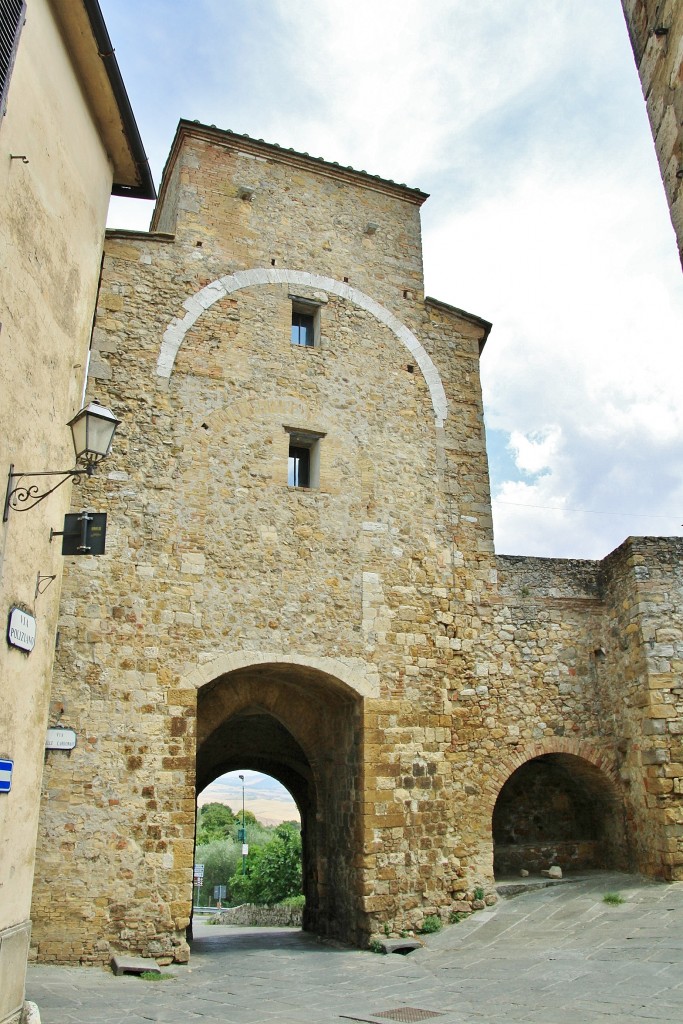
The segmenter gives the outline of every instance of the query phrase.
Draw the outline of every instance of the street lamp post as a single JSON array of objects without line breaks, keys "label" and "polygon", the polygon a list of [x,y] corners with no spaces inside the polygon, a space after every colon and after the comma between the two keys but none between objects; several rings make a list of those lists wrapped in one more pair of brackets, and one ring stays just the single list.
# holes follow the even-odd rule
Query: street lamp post
[{"label": "street lamp post", "polygon": [[240,774],[239,777],[242,783],[242,798],[243,796],[242,819],[241,837],[242,845],[242,870],[243,876],[246,872],[246,857],[248,849],[246,841],[245,810],[245,790],[244,775]]}]

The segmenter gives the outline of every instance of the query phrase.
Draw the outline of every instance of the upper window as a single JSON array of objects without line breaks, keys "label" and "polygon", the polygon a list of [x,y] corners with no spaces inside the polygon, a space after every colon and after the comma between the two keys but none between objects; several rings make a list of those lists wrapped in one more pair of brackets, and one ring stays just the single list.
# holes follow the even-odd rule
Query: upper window
[{"label": "upper window", "polygon": [[292,313],[291,344],[296,345],[310,347],[314,347],[314,317],[310,314],[299,312],[293,309]]},{"label": "upper window", "polygon": [[292,345],[311,348],[319,345],[320,337],[320,305],[313,301],[289,295],[292,302],[291,337]]},{"label": "upper window", "polygon": [[0,0],[0,116],[4,115],[6,107],[10,79],[20,34],[25,20],[26,0]]}]

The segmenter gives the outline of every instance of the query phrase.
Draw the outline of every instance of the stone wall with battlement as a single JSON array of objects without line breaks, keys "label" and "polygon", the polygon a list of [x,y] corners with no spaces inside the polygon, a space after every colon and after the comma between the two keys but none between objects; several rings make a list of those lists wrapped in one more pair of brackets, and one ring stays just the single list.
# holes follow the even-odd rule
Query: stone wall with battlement
[{"label": "stone wall with battlement", "polygon": [[[124,420],[109,471],[92,479],[88,495],[110,515],[106,556],[66,560],[54,696],[80,740],[73,754],[51,753],[46,764],[34,914],[34,940],[38,958],[105,962],[113,950],[184,959],[191,902],[195,789],[231,768],[264,770],[286,784],[301,810],[306,904],[304,927],[362,945],[370,936],[418,928],[427,914],[448,915],[494,885],[492,818],[501,789],[520,766],[553,757],[553,793],[569,800],[577,787],[610,811],[588,837],[566,834],[586,815],[566,814],[561,839],[609,854],[611,866],[631,864],[673,878],[683,859],[669,845],[675,833],[675,718],[667,719],[668,776],[652,761],[652,781],[672,778],[668,803],[633,780],[639,761],[623,759],[623,686],[646,692],[650,676],[613,653],[608,631],[643,616],[635,541],[605,564],[495,557],[478,362],[490,326],[484,320],[423,296],[418,191],[222,132],[182,121],[167,169],[154,234],[113,233],[107,241],[91,364],[91,386]],[[291,433],[317,447],[317,478],[308,488],[287,482]],[[304,303],[318,319],[315,347],[291,345],[292,308]],[[634,750],[648,715],[634,697],[628,721]],[[642,841],[630,845],[623,817],[643,823]],[[642,555],[659,565],[668,546],[663,542]],[[658,567],[651,585],[663,593],[666,577]],[[679,715],[673,681],[667,705]]]}]

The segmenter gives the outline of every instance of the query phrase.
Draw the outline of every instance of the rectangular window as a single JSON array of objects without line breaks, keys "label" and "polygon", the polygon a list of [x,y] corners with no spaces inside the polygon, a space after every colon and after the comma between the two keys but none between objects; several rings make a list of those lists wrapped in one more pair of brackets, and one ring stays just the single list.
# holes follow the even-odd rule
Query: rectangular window
[{"label": "rectangular window", "polygon": [[285,430],[289,435],[288,460],[288,472],[287,479],[289,487],[312,489],[318,488],[320,481],[320,443],[325,434],[285,426]]},{"label": "rectangular window", "polygon": [[299,312],[292,310],[291,344],[296,345],[310,347],[314,347],[314,319],[313,315]]},{"label": "rectangular window", "polygon": [[25,19],[26,0],[0,0],[0,116],[4,116],[7,100],[10,79],[18,44],[19,38]]},{"label": "rectangular window", "polygon": [[320,342],[320,304],[313,301],[290,295],[292,303],[291,336],[291,344],[295,346],[311,348],[319,346]]},{"label": "rectangular window", "polygon": [[290,442],[289,450],[288,469],[288,485],[295,487],[310,487],[310,449],[306,447],[302,447],[295,445]]}]

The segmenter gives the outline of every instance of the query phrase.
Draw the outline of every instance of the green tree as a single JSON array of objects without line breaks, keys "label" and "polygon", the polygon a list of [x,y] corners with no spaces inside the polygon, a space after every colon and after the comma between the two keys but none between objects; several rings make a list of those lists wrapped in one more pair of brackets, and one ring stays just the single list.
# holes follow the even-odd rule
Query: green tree
[{"label": "green tree", "polygon": [[221,839],[225,839],[233,834],[236,818],[229,806],[216,802],[204,804],[199,810],[197,824],[197,845],[204,845]]},{"label": "green tree", "polygon": [[263,846],[251,848],[246,864],[246,872],[242,874],[240,866],[230,881],[231,902],[235,903],[248,902],[263,905],[277,904],[288,897],[302,894],[302,873],[301,860],[302,850],[300,830],[297,823],[286,822],[276,827],[271,839]]},{"label": "green tree", "polygon": [[[241,861],[241,845],[232,840],[219,839],[207,844],[196,845],[195,862],[204,864],[204,872],[203,883],[198,895],[200,905],[205,906],[212,905],[215,901],[213,897],[214,886],[221,885],[229,886],[230,880]],[[226,906],[226,899],[222,902]]]}]

